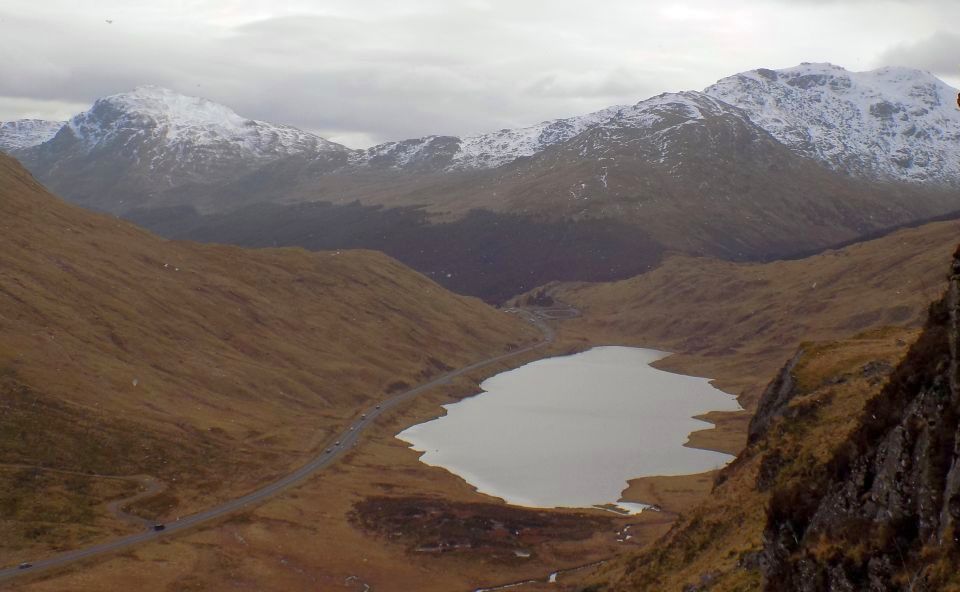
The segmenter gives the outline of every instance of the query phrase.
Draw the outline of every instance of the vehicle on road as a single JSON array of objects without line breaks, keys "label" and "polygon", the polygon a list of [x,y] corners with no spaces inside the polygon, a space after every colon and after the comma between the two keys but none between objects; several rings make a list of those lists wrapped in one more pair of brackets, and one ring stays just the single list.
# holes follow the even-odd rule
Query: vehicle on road
[{"label": "vehicle on road", "polygon": [[326,453],[328,453],[328,454],[332,452],[332,448],[328,448],[327,450],[326,448]]},{"label": "vehicle on road", "polygon": [[24,562],[19,564],[18,569],[28,569],[32,567],[32,563]]},{"label": "vehicle on road", "polygon": [[161,531],[165,530],[166,526],[163,524],[154,524],[152,528],[155,531]]},{"label": "vehicle on road", "polygon": [[340,441],[336,441],[334,445],[337,446],[338,446],[342,443]]},{"label": "vehicle on road", "polygon": [[367,415],[366,417],[366,414],[362,414],[361,417],[361,419],[366,419]]},{"label": "vehicle on road", "polygon": [[378,409],[378,411],[381,407],[382,406],[378,404],[377,406],[376,404],[376,409]]}]

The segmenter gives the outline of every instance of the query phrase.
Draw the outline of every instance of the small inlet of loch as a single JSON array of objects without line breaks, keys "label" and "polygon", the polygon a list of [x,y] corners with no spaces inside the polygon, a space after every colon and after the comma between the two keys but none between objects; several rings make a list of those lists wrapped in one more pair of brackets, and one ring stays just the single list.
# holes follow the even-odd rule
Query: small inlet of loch
[{"label": "small inlet of loch", "polygon": [[[487,379],[481,385],[483,393],[446,406],[447,415],[403,430],[397,437],[423,453],[421,461],[456,473],[483,493],[499,497],[513,504],[536,507],[587,507],[617,503],[628,479],[645,476],[693,474],[721,467],[734,458],[723,453],[684,447],[689,433],[711,425],[692,417],[712,410],[729,411],[740,409],[735,398],[711,386],[707,379],[666,372],[654,368],[649,364],[670,354],[655,350],[607,345],[574,355],[542,359]],[[622,509],[635,510],[630,504],[619,504]]]}]

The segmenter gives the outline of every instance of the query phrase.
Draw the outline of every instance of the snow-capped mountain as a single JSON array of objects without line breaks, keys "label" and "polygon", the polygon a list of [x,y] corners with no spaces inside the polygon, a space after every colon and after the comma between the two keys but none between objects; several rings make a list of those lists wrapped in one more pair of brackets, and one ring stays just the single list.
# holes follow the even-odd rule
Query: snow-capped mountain
[{"label": "snow-capped mountain", "polygon": [[460,141],[460,149],[454,158],[453,168],[494,168],[513,161],[521,157],[529,157],[555,145],[559,144],[607,121],[618,114],[623,106],[613,106],[585,115],[548,121],[533,126],[516,129],[506,129],[491,133],[465,137]]},{"label": "snow-capped mountain", "polygon": [[344,148],[318,136],[289,126],[272,124],[242,117],[226,106],[198,97],[184,95],[156,86],[141,86],[130,92],[110,96],[97,100],[89,111],[77,115],[68,122],[69,129],[82,146],[90,150],[112,143],[118,139],[126,141],[132,132],[138,142],[157,142],[157,148],[175,154],[187,154],[208,151],[227,150],[235,154],[257,159],[270,159],[295,154],[314,153]]},{"label": "snow-capped mountain", "polygon": [[149,195],[188,185],[207,185],[219,183],[276,160],[297,155],[309,157],[347,150],[342,146],[296,128],[244,118],[229,108],[203,98],[188,96],[155,86],[141,86],[132,91],[98,99],[89,110],[73,117],[50,141],[16,153],[32,171],[53,189],[91,207],[112,210],[148,202]]},{"label": "snow-capped mountain", "polygon": [[[612,279],[643,272],[666,250],[737,259],[767,259],[822,248],[884,229],[958,210],[955,121],[949,87],[921,72],[887,69],[860,75],[832,67],[806,65],[780,73],[758,69],[721,81],[706,92],[665,93],[628,106],[611,107],[587,115],[469,137],[428,136],[355,151],[293,128],[245,119],[223,105],[150,86],[98,100],[90,110],[75,117],[48,142],[14,152],[42,182],[73,202],[125,216],[173,237],[253,245],[295,245],[320,249],[361,247],[382,250],[461,291],[497,299],[552,279]],[[924,183],[877,183],[892,178]]]},{"label": "snow-capped mountain", "polygon": [[[822,163],[855,181],[895,180],[950,187],[960,186],[960,161],[955,154],[960,141],[960,114],[952,104],[954,91],[933,76],[916,70],[886,68],[857,74],[829,65],[806,64],[781,71],[757,70],[725,78],[702,93],[693,91],[659,95],[628,106],[613,106],[589,114],[473,136],[430,136],[382,144],[365,150],[353,150],[291,127],[246,119],[224,105],[150,86],[100,99],[89,110],[74,117],[49,142],[13,151],[45,184],[77,203],[114,212],[184,205],[209,213],[261,202],[328,201],[341,204],[349,200],[457,211],[474,207],[566,211],[566,199],[605,195],[615,204],[599,209],[609,215],[626,206],[615,201],[659,188],[668,193],[673,190],[656,180],[666,166],[675,177],[714,187],[718,181],[702,171],[737,176],[728,159],[729,150],[765,149],[730,157],[747,167],[775,152],[782,168],[788,160],[783,151],[808,161]],[[512,186],[525,184],[513,169],[531,170],[553,160],[564,155],[551,166],[579,171],[570,188],[550,181],[566,175],[542,170],[531,174],[528,198],[510,199],[511,190],[480,196],[472,189],[502,177]],[[919,217],[943,209],[921,206],[915,213]],[[617,164],[601,160],[617,154]],[[766,193],[776,195],[777,185],[770,185]]]},{"label": "snow-capped mountain", "polygon": [[383,143],[353,154],[350,161],[354,164],[405,169],[458,171],[495,168],[514,161],[519,158],[532,156],[550,147],[563,142],[613,117],[623,107],[613,106],[585,115],[546,121],[530,126],[462,137],[450,136],[434,136]]},{"label": "snow-capped mountain", "polygon": [[956,107],[957,91],[929,73],[915,69],[887,67],[865,72],[851,72],[835,65],[806,63],[781,70],[758,69],[725,78],[706,89],[706,93],[745,110],[755,122],[798,153],[823,161],[836,170],[861,177],[960,185],[960,111]]},{"label": "snow-capped mountain", "polygon": [[612,116],[595,127],[579,141],[572,142],[582,156],[603,157],[628,145],[645,155],[652,162],[665,162],[672,159],[679,163],[687,147],[682,145],[685,135],[679,130],[685,126],[706,125],[708,119],[719,120],[723,118],[742,125],[746,122],[745,114],[724,102],[697,91],[685,91],[678,93],[664,93],[639,102],[633,105],[617,109]]},{"label": "snow-capped mountain", "polygon": [[758,69],[722,79],[701,93],[666,94],[628,106],[614,106],[586,115],[544,122],[533,126],[465,137],[432,136],[382,144],[350,155],[352,164],[420,171],[457,171],[495,168],[537,154],[596,128],[650,128],[662,100],[672,101],[684,95],[700,108],[706,95],[718,101],[743,110],[751,120],[798,154],[818,160],[839,172],[868,179],[960,185],[960,158],[956,157],[960,139],[960,111],[955,106],[957,91],[927,72],[906,68],[882,68],[867,72],[851,72],[835,65],[807,63],[781,70]]},{"label": "snow-capped mountain", "polygon": [[31,119],[23,119],[14,121],[0,122],[0,151],[12,151],[31,147],[45,142],[53,137],[66,122]]},{"label": "snow-capped mountain", "polygon": [[808,248],[839,241],[858,232],[894,225],[915,216],[929,216],[960,205],[960,198],[928,197],[921,191],[880,190],[876,185],[830,171],[814,160],[796,153],[750,119],[749,113],[703,92],[665,93],[618,110],[613,117],[535,156],[504,169],[489,192],[497,197],[489,205],[509,211],[538,211],[569,217],[611,218],[636,224],[671,249],[710,242],[709,250],[730,249],[723,254],[740,257],[775,252],[782,254],[802,243]]},{"label": "snow-capped mountain", "polygon": [[[537,152],[492,168],[449,169],[461,141],[450,137],[410,143],[418,152],[398,166],[386,160],[378,164],[290,159],[263,167],[221,189],[217,195],[176,196],[180,207],[130,213],[134,220],[172,238],[231,243],[247,246],[299,246],[311,249],[370,248],[386,252],[452,289],[496,301],[553,280],[602,281],[644,273],[668,250],[740,260],[772,259],[826,247],[876,231],[960,208],[960,195],[919,185],[874,183],[836,172],[792,150],[751,120],[745,111],[701,92],[663,94],[613,111],[611,116],[560,142],[539,142]],[[207,198],[206,214],[198,217],[189,206]]]}]

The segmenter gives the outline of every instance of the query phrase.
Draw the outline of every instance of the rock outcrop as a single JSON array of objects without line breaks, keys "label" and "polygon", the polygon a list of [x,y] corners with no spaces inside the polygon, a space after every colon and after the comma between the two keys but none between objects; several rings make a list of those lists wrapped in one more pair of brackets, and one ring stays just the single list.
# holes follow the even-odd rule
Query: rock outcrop
[{"label": "rock outcrop", "polygon": [[948,292],[931,307],[925,330],[879,395],[868,404],[857,428],[821,474],[773,491],[764,538],[764,573],[767,591],[872,590],[945,590],[960,585],[960,529],[960,374],[958,370],[958,350],[960,306],[960,249],[951,267]]}]

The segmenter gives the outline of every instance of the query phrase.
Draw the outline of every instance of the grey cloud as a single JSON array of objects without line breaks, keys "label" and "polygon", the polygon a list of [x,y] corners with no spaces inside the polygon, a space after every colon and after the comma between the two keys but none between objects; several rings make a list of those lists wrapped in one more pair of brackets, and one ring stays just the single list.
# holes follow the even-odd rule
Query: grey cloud
[{"label": "grey cloud", "polygon": [[[637,79],[610,73],[600,79],[593,71],[592,61],[571,53],[563,70],[553,70],[551,87],[528,84],[525,80],[547,70],[551,55],[558,53],[524,29],[483,11],[391,17],[372,25],[369,21],[340,17],[287,17],[258,21],[235,28],[219,39],[162,39],[97,23],[66,26],[51,38],[47,23],[20,18],[15,27],[21,37],[3,42],[18,46],[21,56],[0,66],[1,95],[77,101],[122,91],[147,82],[225,102],[243,115],[291,124],[336,135],[394,139],[420,135],[470,133],[529,123],[600,108],[611,102],[634,101],[648,89]],[[477,48],[491,47],[477,56]]]},{"label": "grey cloud", "polygon": [[52,23],[3,15],[5,29],[0,36],[0,51],[6,58],[0,65],[0,94],[11,97],[29,97],[44,100],[87,102],[96,97],[129,89],[139,84],[150,83],[181,87],[189,85],[190,78],[180,66],[202,51],[188,40],[165,38],[163,42],[142,33],[110,27],[107,23],[56,23],[51,30]]},{"label": "grey cloud", "polygon": [[[649,86],[650,75],[637,75],[622,68],[600,70],[551,72],[537,78],[524,88],[532,96],[548,98],[580,98],[585,97],[612,98],[634,95],[639,100],[648,93],[657,90]],[[637,93],[640,88],[643,92]]]},{"label": "grey cloud", "polygon": [[936,74],[954,77],[960,76],[960,34],[943,31],[939,31],[930,37],[913,44],[901,45],[890,49],[881,56],[881,62],[885,64],[905,66],[926,69]]},{"label": "grey cloud", "polygon": [[[222,102],[249,117],[293,125],[336,137],[384,140],[435,134],[468,134],[584,113],[614,104],[632,103],[662,91],[701,88],[740,69],[785,66],[812,59],[809,30],[836,40],[837,57],[826,56],[842,65],[883,51],[882,41],[867,49],[843,41],[845,23],[819,20],[820,8],[808,8],[809,20],[792,24],[784,35],[775,0],[745,0],[741,6],[764,16],[754,32],[726,33],[728,10],[706,0],[689,1],[707,20],[661,20],[662,2],[632,0],[473,0],[465,3],[442,0],[383,0],[310,2],[305,0],[278,0],[270,5],[277,17],[257,18],[260,3],[249,0],[193,0],[197,21],[155,3],[115,0],[102,0],[103,9],[118,12],[113,26],[63,0],[45,0],[41,8],[27,0],[6,0],[0,10],[0,118],[31,111],[30,100],[46,104],[87,104],[97,97],[149,83]],[[928,8],[920,15],[928,19],[939,12]],[[136,23],[137,10],[151,11]],[[161,22],[164,15],[176,17],[172,22]],[[216,20],[229,11],[227,23]]]}]

